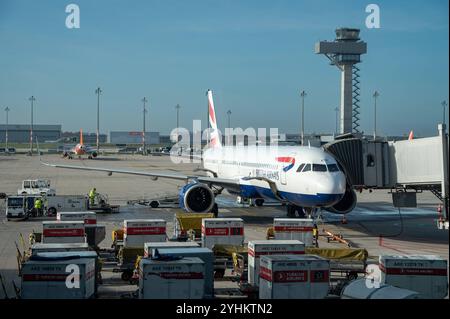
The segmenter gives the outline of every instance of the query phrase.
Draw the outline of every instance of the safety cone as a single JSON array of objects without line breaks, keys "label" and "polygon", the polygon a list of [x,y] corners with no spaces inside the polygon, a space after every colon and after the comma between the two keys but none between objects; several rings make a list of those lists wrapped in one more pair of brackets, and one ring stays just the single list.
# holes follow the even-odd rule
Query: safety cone
[{"label": "safety cone", "polygon": [[342,224],[347,224],[347,220],[346,219],[345,214],[344,214],[341,221]]}]

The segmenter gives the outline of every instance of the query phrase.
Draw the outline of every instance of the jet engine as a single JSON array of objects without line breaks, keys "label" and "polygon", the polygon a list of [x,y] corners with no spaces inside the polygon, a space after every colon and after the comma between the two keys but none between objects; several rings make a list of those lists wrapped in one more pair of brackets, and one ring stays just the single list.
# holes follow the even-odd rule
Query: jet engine
[{"label": "jet engine", "polygon": [[93,152],[92,155],[93,158],[96,158],[98,156],[97,152]]},{"label": "jet engine", "polygon": [[193,213],[207,213],[211,211],[215,203],[215,197],[213,192],[210,187],[204,184],[200,183],[192,183],[184,185],[180,190],[179,195],[179,206],[188,212]]},{"label": "jet engine", "polygon": [[345,214],[349,213],[355,208],[357,201],[357,196],[355,191],[348,185],[347,185],[345,193],[341,200],[333,206],[326,208],[327,211],[338,214]]}]

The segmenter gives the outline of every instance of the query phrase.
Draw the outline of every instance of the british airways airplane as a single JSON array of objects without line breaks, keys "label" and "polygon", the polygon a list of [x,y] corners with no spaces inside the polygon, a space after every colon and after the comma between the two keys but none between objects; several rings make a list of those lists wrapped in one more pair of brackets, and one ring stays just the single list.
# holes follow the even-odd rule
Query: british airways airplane
[{"label": "british airways airplane", "polygon": [[356,204],[356,194],[347,181],[344,173],[335,159],[321,148],[304,146],[222,146],[216,120],[212,91],[208,89],[209,119],[211,128],[209,146],[204,152],[202,157],[204,170],[209,176],[184,175],[173,173],[136,171],[132,170],[43,163],[44,165],[61,168],[108,172],[109,174],[116,173],[147,176],[155,180],[159,178],[182,180],[187,183],[179,191],[179,202],[181,208],[194,213],[213,212],[217,214],[218,209],[214,198],[225,189],[230,193],[249,199],[254,199],[258,206],[263,204],[264,199],[275,199],[287,205],[287,212],[289,217],[294,217],[296,212],[301,217],[315,209],[322,208],[334,213],[345,214],[353,210]]}]

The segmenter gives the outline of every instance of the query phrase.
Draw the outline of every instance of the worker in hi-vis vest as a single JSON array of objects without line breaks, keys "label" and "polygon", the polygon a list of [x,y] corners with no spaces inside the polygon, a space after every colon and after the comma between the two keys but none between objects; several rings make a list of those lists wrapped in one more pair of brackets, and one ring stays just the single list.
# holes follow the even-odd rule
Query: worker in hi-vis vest
[{"label": "worker in hi-vis vest", "polygon": [[93,206],[95,201],[96,193],[96,188],[92,188],[94,189],[91,189],[89,193],[90,205]]},{"label": "worker in hi-vis vest", "polygon": [[42,204],[43,204],[41,199],[40,198],[36,198],[34,202],[34,207],[36,215],[42,216]]}]

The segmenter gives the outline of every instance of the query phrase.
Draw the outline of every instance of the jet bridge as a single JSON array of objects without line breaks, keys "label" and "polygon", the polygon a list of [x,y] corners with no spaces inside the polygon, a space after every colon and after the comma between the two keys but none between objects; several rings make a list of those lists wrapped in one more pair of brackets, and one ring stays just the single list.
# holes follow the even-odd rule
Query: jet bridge
[{"label": "jet bridge", "polygon": [[324,145],[324,149],[333,155],[345,171],[349,181],[354,188],[389,189],[392,193],[394,207],[416,207],[416,192],[431,191],[442,203],[442,217],[438,224],[439,229],[448,228],[449,198],[448,165],[448,156],[449,142],[445,125],[439,123],[438,130],[440,135],[432,137],[389,142],[377,140],[367,140],[348,135],[339,137],[334,141]]}]

